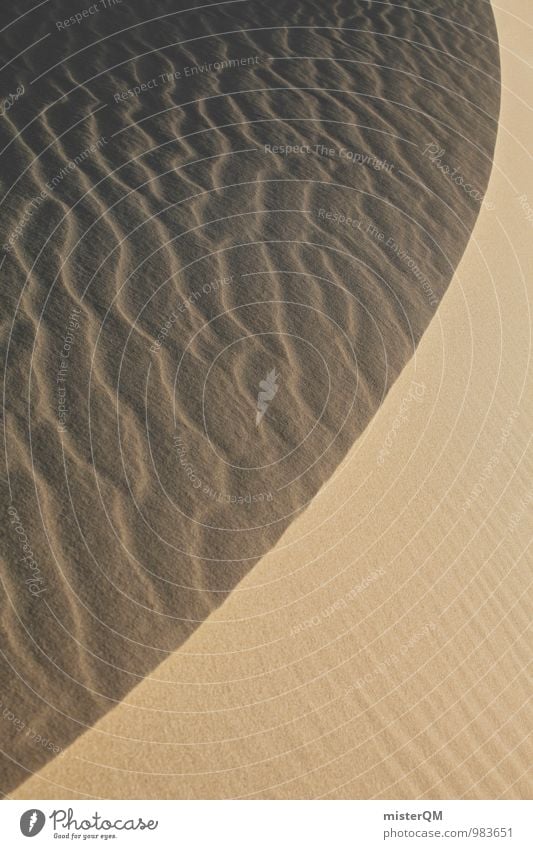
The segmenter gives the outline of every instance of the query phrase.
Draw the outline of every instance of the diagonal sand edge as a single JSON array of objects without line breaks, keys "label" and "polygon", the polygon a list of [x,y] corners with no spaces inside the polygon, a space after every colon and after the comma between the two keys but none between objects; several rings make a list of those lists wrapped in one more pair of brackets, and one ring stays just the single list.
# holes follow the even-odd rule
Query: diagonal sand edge
[{"label": "diagonal sand edge", "polygon": [[[487,199],[497,204],[494,212],[483,210],[448,295],[417,351],[374,420],[338,472],[275,547],[189,641],[68,750],[12,794],[12,798],[102,798],[260,797],[519,798],[531,794],[527,665],[530,657],[527,550],[532,530],[530,424],[532,411],[529,293],[531,228],[516,196],[525,194],[533,207],[533,179],[526,149],[529,111],[532,72],[519,59],[532,63],[525,42],[531,31],[513,15],[532,21],[525,0],[514,0],[495,10],[502,54],[502,100],[501,125]],[[381,467],[376,460],[385,446],[388,452]],[[405,421],[395,422],[403,407]]]}]

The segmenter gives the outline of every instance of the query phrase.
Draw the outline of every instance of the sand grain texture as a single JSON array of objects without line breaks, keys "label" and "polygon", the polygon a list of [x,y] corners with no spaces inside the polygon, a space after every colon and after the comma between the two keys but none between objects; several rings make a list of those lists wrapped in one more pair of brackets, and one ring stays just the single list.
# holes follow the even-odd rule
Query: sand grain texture
[{"label": "sand grain texture", "polygon": [[[100,14],[32,49],[7,82],[43,75],[10,111],[6,172],[7,234],[39,189],[92,142],[98,148],[51,191],[1,267],[20,306],[10,317],[5,408],[10,495],[40,565],[46,591],[34,598],[20,580],[20,541],[8,526],[2,681],[10,678],[9,709],[64,751],[56,759],[8,721],[2,725],[3,791],[24,798],[112,797],[511,796],[527,793],[526,511],[512,532],[507,526],[526,485],[528,344],[521,247],[528,225],[512,191],[523,179],[507,170],[524,153],[509,91],[498,142],[504,151],[476,226],[479,204],[423,151],[432,142],[444,151],[441,158],[483,196],[491,170],[500,99],[500,57],[490,4],[431,2],[420,12],[403,4],[228,4],[137,25],[147,15],[139,3]],[[74,307],[79,310],[66,376],[67,430],[58,433],[57,379],[60,355]],[[175,75],[152,89],[115,101],[115,95],[164,74]],[[184,72],[226,58],[247,60],[233,69]],[[269,405],[257,424],[259,383],[274,372],[278,377],[262,388]],[[497,468],[473,498],[480,473],[497,450]],[[33,41],[50,29],[50,19],[34,13]],[[497,449],[501,425],[516,411],[504,448]],[[504,235],[509,209],[514,215],[512,240]],[[264,146],[300,146],[287,156]],[[468,251],[443,301],[467,243]],[[362,157],[356,165],[341,150]]]}]

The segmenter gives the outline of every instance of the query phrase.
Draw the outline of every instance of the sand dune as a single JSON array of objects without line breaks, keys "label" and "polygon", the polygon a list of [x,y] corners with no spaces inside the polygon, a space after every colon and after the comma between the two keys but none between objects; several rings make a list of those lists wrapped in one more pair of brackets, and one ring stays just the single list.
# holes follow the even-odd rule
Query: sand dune
[{"label": "sand dune", "polygon": [[[337,761],[350,761],[344,723],[364,708],[357,736],[409,710],[409,684],[398,701],[384,673],[361,685],[375,660],[403,674],[391,658],[399,639],[416,673],[429,646],[442,645],[467,620],[460,611],[441,621],[437,594],[389,638],[380,636],[402,609],[443,575],[444,598],[455,599],[462,537],[447,537],[456,523],[469,529],[480,503],[475,469],[460,483],[460,513],[439,513],[436,531],[452,571],[435,558],[413,594],[412,576],[431,555],[434,538],[430,531],[405,561],[395,562],[398,542],[409,549],[421,526],[401,512],[411,496],[423,499],[423,525],[453,478],[487,412],[478,397],[457,441],[448,445],[470,377],[461,354],[474,317],[464,307],[465,279],[442,301],[482,208],[481,227],[491,228],[501,196],[485,196],[492,164],[500,99],[499,54],[491,6],[480,0],[467,5],[434,0],[423,9],[377,3],[226,4],[180,13],[172,3],[158,3],[158,18],[148,22],[144,3],[121,4],[60,27],[38,9],[11,26],[4,61],[42,38],[6,68],[5,90],[27,89],[4,116],[3,278],[9,282],[5,422],[9,514],[5,533],[2,674],[6,706],[18,720],[2,722],[2,789],[7,793],[61,751],[65,752],[19,793],[59,794],[124,795],[124,768],[132,773],[128,796],[365,793],[361,786],[336,781]],[[404,440],[416,420],[424,436],[429,414],[439,421],[406,487],[396,490],[398,472],[419,440]],[[362,761],[375,775],[367,795],[384,793],[384,775],[373,765],[405,739],[373,736]],[[301,719],[331,701],[331,688],[344,688],[342,733]],[[343,668],[366,605],[374,614],[357,639],[361,649],[375,637],[381,650],[358,658],[348,685]],[[484,400],[497,352],[490,320],[477,367]],[[520,408],[517,377],[489,418],[495,428]],[[182,766],[145,770],[170,738]],[[461,658],[454,641],[430,670],[438,682]],[[443,774],[420,769],[415,746],[412,764],[421,794]],[[178,716],[161,724],[168,668]],[[98,785],[86,760],[101,764],[102,734],[111,771]],[[516,415],[508,427],[519,446],[526,435],[525,416]],[[119,738],[147,737],[144,721],[148,719],[157,744],[133,746]],[[435,695],[440,710],[461,685],[460,677]],[[31,585],[21,559],[21,540],[32,549]],[[343,567],[338,542],[351,562],[370,549],[358,569]],[[318,587],[329,587],[317,612],[307,599]],[[518,587],[508,578],[504,606],[519,600]],[[464,609],[477,611],[479,586],[474,582]],[[283,733],[256,738],[257,727],[274,728],[278,720]],[[479,571],[482,545],[472,542],[472,568]],[[428,466],[435,491],[418,490]],[[483,299],[481,282],[468,274],[468,286]],[[442,346],[442,327],[453,335],[452,352]],[[475,273],[488,275],[485,249]],[[424,744],[436,752],[442,738],[437,734]],[[320,673],[339,668],[336,684]],[[467,787],[469,770],[450,789]],[[515,622],[520,636],[523,610],[520,602]],[[319,667],[299,663],[311,652]],[[429,699],[416,716],[437,709]],[[430,685],[420,670],[416,687]],[[392,582],[399,598],[388,602]],[[286,729],[287,708],[295,735]]]},{"label": "sand dune", "polygon": [[[518,0],[496,15],[502,54],[502,105],[500,131],[487,198],[496,208],[483,209],[448,294],[409,366],[405,369],[369,427],[310,506],[190,640],[52,764],[18,788],[19,798],[133,797],[394,798],[530,798],[530,598],[531,486],[530,439],[531,393],[529,288],[531,229],[520,197],[533,195],[527,144],[530,71],[525,72],[527,6]],[[413,385],[427,387],[418,403]],[[401,429],[392,426],[404,405]]]}]

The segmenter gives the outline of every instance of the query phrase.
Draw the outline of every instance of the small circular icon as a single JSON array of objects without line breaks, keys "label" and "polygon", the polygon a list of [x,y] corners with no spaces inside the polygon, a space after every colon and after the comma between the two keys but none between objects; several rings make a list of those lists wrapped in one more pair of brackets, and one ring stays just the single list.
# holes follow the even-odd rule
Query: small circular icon
[{"label": "small circular icon", "polygon": [[23,835],[29,837],[36,836],[43,829],[46,819],[45,814],[41,811],[37,809],[31,809],[23,813],[20,819],[20,828]]}]

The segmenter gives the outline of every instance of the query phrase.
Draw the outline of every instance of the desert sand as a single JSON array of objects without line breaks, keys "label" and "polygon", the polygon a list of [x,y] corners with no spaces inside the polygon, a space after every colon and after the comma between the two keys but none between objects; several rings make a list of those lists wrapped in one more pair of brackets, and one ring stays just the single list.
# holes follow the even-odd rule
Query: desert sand
[{"label": "desert sand", "polygon": [[[20,575],[6,570],[4,681],[10,676],[10,710],[61,751],[40,747],[12,723],[2,722],[5,794],[12,798],[523,798],[531,792],[530,685],[531,396],[529,287],[533,185],[528,148],[531,76],[527,4],[514,0],[503,6],[433,2],[422,13],[390,4],[286,5],[272,13],[280,30],[242,33],[246,28],[275,25],[244,4],[216,9],[212,32],[240,30],[204,47],[189,43],[163,65],[160,24],[146,25],[120,42],[151,55],[113,69],[113,86],[103,69],[124,59],[105,39],[98,46],[98,65],[89,69],[82,55],[57,68],[49,51],[39,92],[45,102],[103,70],[80,90],[86,114],[106,104],[48,166],[31,164],[32,193],[78,151],[105,138],[72,180],[61,180],[7,255],[3,271],[28,275],[22,302],[27,331],[15,324],[9,340],[18,357],[6,412],[11,503],[37,557],[41,594],[20,587]],[[58,428],[57,362],[68,331],[73,350],[65,371],[68,409]],[[37,123],[35,146],[40,151],[59,132],[50,117]],[[223,57],[248,60],[237,68],[185,74]],[[158,77],[174,75],[155,96],[127,92]],[[181,17],[179,40],[192,39],[199,22]],[[88,21],[99,37],[119,28],[115,22]],[[9,533],[8,562],[17,562],[17,540]],[[38,154],[13,144],[15,162]],[[47,245],[36,269],[32,250]],[[218,97],[239,88],[253,93]]]}]

